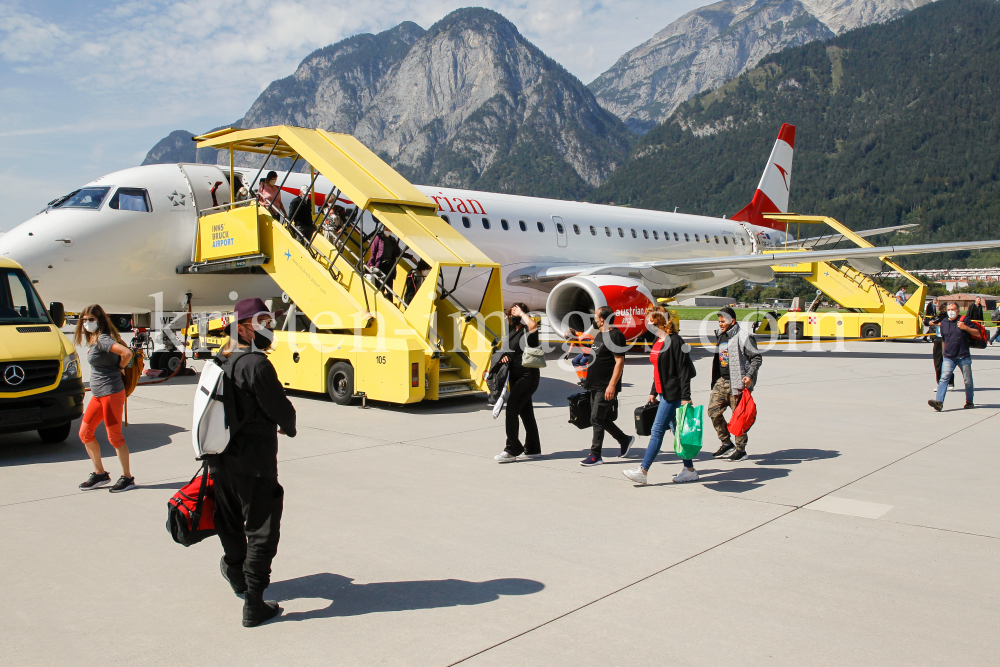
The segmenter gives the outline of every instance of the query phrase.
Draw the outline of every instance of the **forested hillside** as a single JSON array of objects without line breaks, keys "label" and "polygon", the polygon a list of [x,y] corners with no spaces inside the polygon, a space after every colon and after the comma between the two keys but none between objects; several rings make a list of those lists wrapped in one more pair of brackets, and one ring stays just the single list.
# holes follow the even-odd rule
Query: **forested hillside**
[{"label": "forested hillside", "polygon": [[[829,41],[790,49],[763,59],[760,66],[716,90],[691,99],[638,143],[629,161],[591,196],[594,201],[711,215],[732,215],[750,200],[782,122],[797,125],[790,208],[801,213],[828,214],[859,230],[910,222],[922,225],[908,236],[881,240],[910,244],[1000,237],[1000,7],[994,0],[942,0],[915,10],[900,20],[851,31]],[[959,256],[924,256],[903,260],[911,266],[994,266],[1000,263],[1000,251]]]}]

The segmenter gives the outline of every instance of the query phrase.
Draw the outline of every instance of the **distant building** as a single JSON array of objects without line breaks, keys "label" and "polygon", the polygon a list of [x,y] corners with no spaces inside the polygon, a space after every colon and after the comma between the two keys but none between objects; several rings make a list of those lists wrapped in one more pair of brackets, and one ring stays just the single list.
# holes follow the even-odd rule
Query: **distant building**
[{"label": "distant building", "polygon": [[735,299],[729,297],[717,296],[697,296],[678,301],[678,305],[682,306],[697,307],[720,307],[732,305],[736,303]]},{"label": "distant building", "polygon": [[960,309],[964,310],[974,303],[976,298],[980,297],[984,299],[986,303],[986,310],[994,310],[996,306],[999,297],[993,295],[969,293],[958,293],[937,297],[933,300],[940,313],[948,303],[953,302],[957,303]]}]

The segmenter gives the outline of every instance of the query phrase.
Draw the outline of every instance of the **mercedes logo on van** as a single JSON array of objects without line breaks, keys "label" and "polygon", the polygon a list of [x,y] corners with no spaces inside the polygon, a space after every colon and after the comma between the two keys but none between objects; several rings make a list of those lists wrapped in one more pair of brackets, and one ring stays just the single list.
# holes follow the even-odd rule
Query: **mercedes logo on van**
[{"label": "mercedes logo on van", "polygon": [[15,386],[19,385],[25,380],[25,373],[22,367],[12,364],[7,367],[4,372],[4,379],[8,385]]}]

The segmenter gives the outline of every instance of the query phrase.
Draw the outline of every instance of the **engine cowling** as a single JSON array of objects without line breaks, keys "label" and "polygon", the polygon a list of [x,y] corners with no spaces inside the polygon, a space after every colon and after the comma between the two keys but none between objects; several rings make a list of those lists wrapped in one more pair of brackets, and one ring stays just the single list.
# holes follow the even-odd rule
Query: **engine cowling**
[{"label": "engine cowling", "polygon": [[579,331],[589,330],[593,324],[593,316],[599,307],[607,306],[613,309],[616,315],[614,323],[622,332],[628,341],[632,341],[647,331],[645,321],[647,307],[656,301],[649,290],[640,282],[633,279],[619,276],[597,276],[583,275],[561,281],[550,293],[546,303],[546,311],[549,324],[556,332],[565,337],[570,328]]}]

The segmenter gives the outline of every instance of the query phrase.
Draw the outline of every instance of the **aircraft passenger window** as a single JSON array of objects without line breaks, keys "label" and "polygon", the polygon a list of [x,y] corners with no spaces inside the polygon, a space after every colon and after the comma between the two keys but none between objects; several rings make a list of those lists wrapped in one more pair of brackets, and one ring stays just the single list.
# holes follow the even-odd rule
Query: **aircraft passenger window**
[{"label": "aircraft passenger window", "polygon": [[684,233],[684,236],[685,242],[689,242],[690,240],[688,233]]},{"label": "aircraft passenger window", "polygon": [[653,236],[654,240],[658,240],[658,233],[655,229],[653,232]]},{"label": "aircraft passenger window", "polygon": [[462,220],[463,225],[466,229],[471,227],[471,223],[469,217],[463,215]]},{"label": "aircraft passenger window", "polygon": [[611,237],[611,231],[609,227],[605,227],[606,236]]},{"label": "aircraft passenger window", "polygon": [[700,242],[700,238],[699,234],[696,233],[694,236],[696,242]]},{"label": "aircraft passenger window", "polygon": [[673,234],[674,238],[675,241],[679,241],[679,238],[678,233],[674,232]]},{"label": "aircraft passenger window", "polygon": [[711,242],[709,237],[707,234],[705,237],[705,241],[706,243],[710,243]]},{"label": "aircraft passenger window", "polygon": [[519,226],[522,232],[527,231],[527,227],[526,223],[522,220],[519,221]]},{"label": "aircraft passenger window", "polygon": [[741,243],[742,245],[746,245],[746,243],[745,238],[741,237]]},{"label": "aircraft passenger window", "polygon": [[117,190],[109,202],[108,206],[112,209],[133,211],[150,212],[151,208],[148,195],[146,189],[136,188],[128,188],[122,187]]},{"label": "aircraft passenger window", "polygon": [[647,230],[643,230],[643,235],[645,239],[649,239],[649,235]]},{"label": "aircraft passenger window", "polygon": [[544,232],[545,230],[544,226],[542,222],[536,222],[537,227],[539,232]]},{"label": "aircraft passenger window", "polygon": [[725,237],[723,237],[724,244],[728,244],[728,237],[723,236]]},{"label": "aircraft passenger window", "polygon": [[76,192],[61,203],[54,205],[55,208],[75,208],[98,209],[111,187],[85,187]]},{"label": "aircraft passenger window", "polygon": [[573,225],[574,232],[576,235],[580,235],[580,229],[578,225],[576,224]]},{"label": "aircraft passenger window", "polygon": [[632,238],[637,238],[637,234],[635,230],[633,229],[629,230],[631,231]]},{"label": "aircraft passenger window", "polygon": [[564,229],[563,225],[560,223],[556,223],[557,232],[560,234],[563,234],[565,230]]},{"label": "aircraft passenger window", "polygon": [[449,218],[447,215],[441,215],[442,219],[448,224],[451,225]]},{"label": "aircraft passenger window", "polygon": [[622,229],[623,228],[618,228],[618,233],[620,238],[624,238],[624,233]]},{"label": "aircraft passenger window", "polygon": [[595,226],[591,225],[590,227],[590,231],[592,235],[592,236],[596,236],[596,230]]},{"label": "aircraft passenger window", "polygon": [[490,230],[490,222],[488,218],[482,218],[482,222],[484,229]]},{"label": "aircraft passenger window", "polygon": [[715,243],[717,244],[719,243],[719,239],[717,235],[715,235],[714,238]]},{"label": "aircraft passenger window", "polygon": [[503,219],[501,219],[501,226],[504,231],[509,230],[509,224],[507,220]]}]

